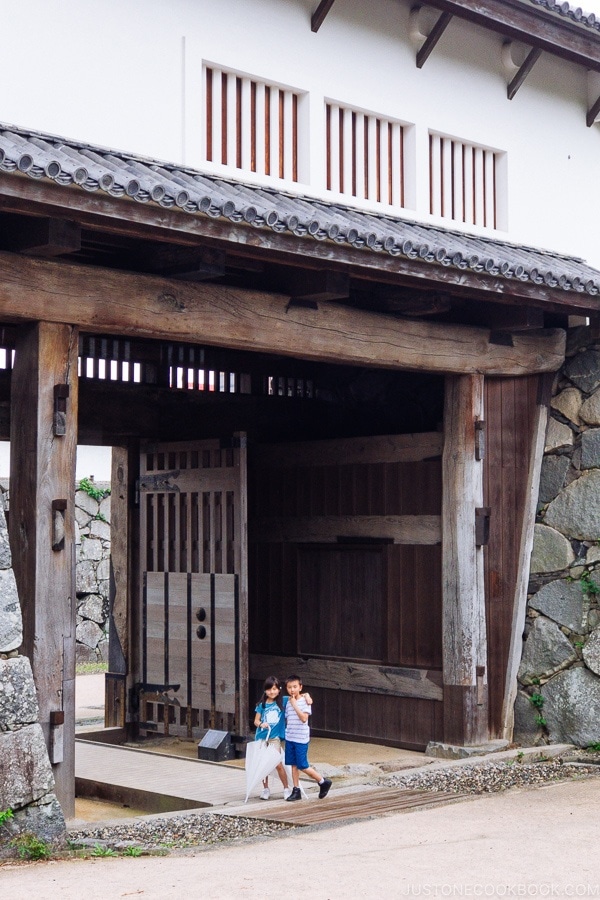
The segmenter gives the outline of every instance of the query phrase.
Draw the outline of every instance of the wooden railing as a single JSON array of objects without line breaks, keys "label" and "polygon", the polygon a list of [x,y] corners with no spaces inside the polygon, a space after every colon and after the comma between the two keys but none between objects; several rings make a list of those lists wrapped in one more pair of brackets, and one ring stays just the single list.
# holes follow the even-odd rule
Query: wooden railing
[{"label": "wooden railing", "polygon": [[502,188],[501,182],[503,178],[500,163],[503,154],[498,151],[430,132],[429,144],[430,214],[470,224],[490,228],[499,228],[499,195]]}]

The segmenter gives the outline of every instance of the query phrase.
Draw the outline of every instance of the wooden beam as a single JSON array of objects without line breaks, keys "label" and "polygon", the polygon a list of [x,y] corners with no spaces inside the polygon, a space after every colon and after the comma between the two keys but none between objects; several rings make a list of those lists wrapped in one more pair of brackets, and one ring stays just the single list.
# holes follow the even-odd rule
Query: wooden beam
[{"label": "wooden beam", "polygon": [[507,87],[507,96],[508,100],[512,100],[537,61],[541,55],[542,51],[539,47],[535,47],[531,49],[523,63]]},{"label": "wooden beam", "polygon": [[403,435],[393,435],[300,442],[255,446],[252,455],[253,468],[271,468],[294,467],[298,465],[339,466],[341,458],[346,465],[421,461],[425,459],[441,457],[443,445],[443,435],[437,431]]},{"label": "wooden beam", "polygon": [[487,662],[483,548],[476,546],[476,509],[483,506],[483,462],[476,455],[476,422],[483,419],[483,376],[452,376],[447,378],[444,414],[445,443],[443,457],[443,487],[442,520],[444,735],[444,742],[461,745],[476,745],[486,740],[489,734],[487,696]]},{"label": "wooden beam", "polygon": [[323,22],[333,5],[334,0],[321,0],[321,1],[311,17],[311,31],[314,33],[318,32]]},{"label": "wooden beam", "polygon": [[600,44],[596,34],[587,29],[561,18],[550,16],[546,11],[527,6],[518,0],[428,0],[428,5],[441,10],[447,11],[458,17],[531,46],[537,47],[556,56],[594,71],[600,71]]},{"label": "wooden beam", "polygon": [[[24,631],[23,651],[31,660],[40,709],[40,720],[47,742],[56,784],[56,792],[66,817],[74,815],[75,636],[75,534],[74,501],[78,395],[77,363],[78,329],[68,325],[41,322],[23,328],[19,336],[11,387],[11,482],[10,535],[15,575],[23,609]],[[61,430],[56,428],[55,384],[69,389]],[[64,725],[56,722],[64,714]]]},{"label": "wooden beam", "polygon": [[512,347],[491,344],[488,331],[471,327],[395,318],[332,304],[321,304],[318,310],[299,308],[288,309],[289,297],[213,284],[192,284],[116,271],[25,258],[0,252],[0,319],[69,322],[91,331],[141,337],[169,339],[271,353],[324,362],[416,371],[517,375],[558,370],[564,359],[565,333],[561,330],[515,336]]},{"label": "wooden beam", "polygon": [[378,539],[396,544],[419,545],[433,545],[441,543],[441,532],[440,517],[435,515],[377,516],[350,516],[270,517],[255,519],[250,522],[250,541],[258,542],[334,543],[340,538],[364,539],[371,541]]},{"label": "wooden beam", "polygon": [[600,112],[600,96],[599,96],[587,113],[586,116],[586,123],[587,127],[591,127],[595,122]]},{"label": "wooden beam", "polygon": [[78,223],[58,218],[32,218],[22,219],[18,217],[13,217],[5,246],[14,251],[42,257],[53,257],[69,254],[81,250],[81,227]]},{"label": "wooden beam", "polygon": [[531,554],[533,545],[540,476],[543,459],[549,406],[553,379],[549,376],[542,376],[534,425],[534,435],[528,467],[528,477],[525,500],[525,504],[517,569],[517,582],[515,592],[503,704],[502,709],[503,737],[512,741],[514,721],[514,705],[518,689],[517,676],[523,649],[523,634],[525,625]]},{"label": "wooden beam", "polygon": [[196,247],[199,239],[216,242],[230,253],[233,247],[252,255],[260,262],[270,261],[302,268],[316,268],[342,266],[355,278],[364,279],[370,290],[372,281],[450,292],[455,295],[518,305],[525,299],[533,305],[552,311],[580,311],[585,315],[598,313],[598,297],[585,294],[499,276],[491,277],[486,273],[441,266],[383,253],[368,252],[363,249],[287,234],[279,234],[267,228],[261,229],[258,241],[256,228],[233,225],[228,220],[182,214],[180,210],[169,210],[136,203],[130,203],[98,193],[66,191],[62,188],[27,178],[3,177],[0,172],[0,208],[17,213],[42,211],[56,215],[64,213],[68,201],[68,211],[84,226],[104,233]]},{"label": "wooden beam", "polygon": [[442,12],[423,44],[418,51],[416,57],[416,64],[419,69],[422,68],[440,39],[453,17],[451,13],[447,12]]},{"label": "wooden beam", "polygon": [[434,670],[430,670],[372,665],[355,662],[344,662],[333,660],[278,656],[263,654],[251,654],[250,659],[250,677],[261,682],[272,672],[294,673],[299,675],[307,685],[328,689],[433,700],[442,700],[441,672]]},{"label": "wooden beam", "polygon": [[315,303],[326,301],[343,300],[349,298],[350,288],[350,277],[345,273],[334,271],[318,271],[307,269],[294,274],[293,282],[290,286],[290,292],[292,301]]}]

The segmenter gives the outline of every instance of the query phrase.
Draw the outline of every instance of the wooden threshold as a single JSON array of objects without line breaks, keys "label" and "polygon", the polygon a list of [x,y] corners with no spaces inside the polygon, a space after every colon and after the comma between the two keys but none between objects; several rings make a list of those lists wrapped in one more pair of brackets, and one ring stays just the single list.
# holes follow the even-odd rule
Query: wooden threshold
[{"label": "wooden threshold", "polygon": [[244,816],[300,826],[314,825],[343,820],[379,816],[395,812],[406,812],[449,803],[464,799],[464,795],[449,793],[375,787],[351,793],[336,795],[335,784],[327,799],[320,800],[315,797],[293,803],[283,801],[270,809],[264,809],[265,803],[258,811],[250,810]]}]

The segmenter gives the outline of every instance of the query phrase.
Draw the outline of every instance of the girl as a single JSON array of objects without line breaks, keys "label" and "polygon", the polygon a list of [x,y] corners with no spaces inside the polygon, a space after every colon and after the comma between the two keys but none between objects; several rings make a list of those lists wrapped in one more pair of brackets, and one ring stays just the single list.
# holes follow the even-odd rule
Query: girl
[{"label": "girl", "polygon": [[[281,687],[278,679],[274,676],[269,676],[264,681],[262,697],[255,709],[255,716],[254,723],[256,730],[255,740],[266,739],[268,734],[269,744],[280,750],[285,731],[285,719],[281,699]],[[284,787],[283,795],[286,800],[291,792],[288,786],[288,777],[282,762],[275,768]],[[270,796],[268,777],[263,780],[263,790],[260,795],[261,799],[268,800]]]},{"label": "girl", "polygon": [[[281,699],[281,686],[279,680],[274,676],[269,676],[265,680],[261,699],[255,708],[255,714],[254,725],[256,729],[255,740],[266,739],[269,734],[269,743],[280,749],[285,735],[285,717]],[[284,765],[281,763],[275,768],[283,785],[283,795],[286,800],[291,793],[288,783],[288,778]],[[268,800],[270,796],[268,777],[263,780],[263,790],[260,795],[261,799]],[[312,705],[312,697],[306,693],[302,695],[308,704]],[[287,696],[283,699],[287,701]]]}]

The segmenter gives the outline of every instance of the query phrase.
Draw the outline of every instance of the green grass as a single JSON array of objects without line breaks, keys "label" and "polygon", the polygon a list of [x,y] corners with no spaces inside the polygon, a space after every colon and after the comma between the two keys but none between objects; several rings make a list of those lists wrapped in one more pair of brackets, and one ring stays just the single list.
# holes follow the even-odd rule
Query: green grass
[{"label": "green grass", "polygon": [[82,675],[106,673],[108,670],[108,664],[104,662],[89,662],[87,663],[80,663],[76,665],[76,675]]}]

